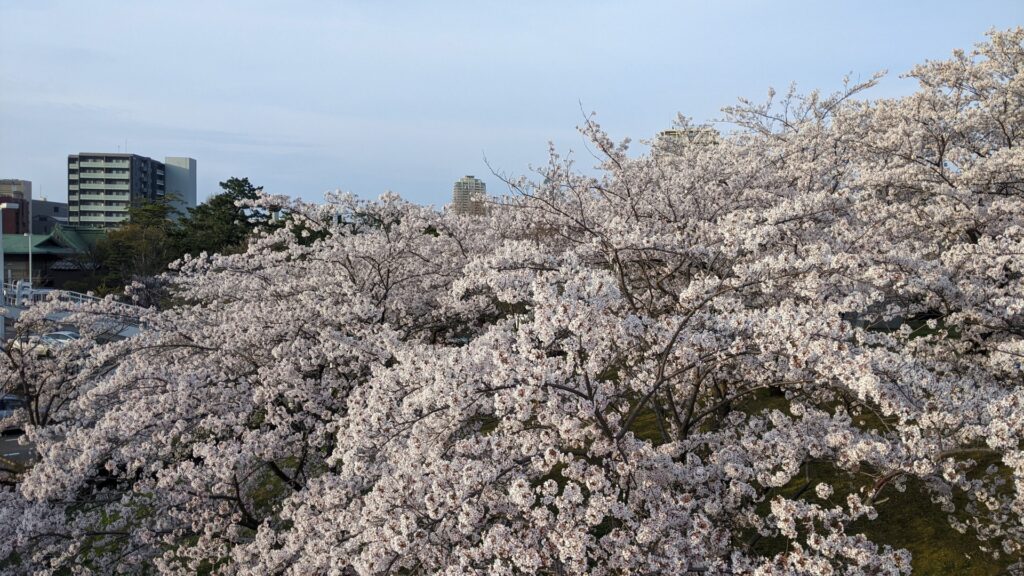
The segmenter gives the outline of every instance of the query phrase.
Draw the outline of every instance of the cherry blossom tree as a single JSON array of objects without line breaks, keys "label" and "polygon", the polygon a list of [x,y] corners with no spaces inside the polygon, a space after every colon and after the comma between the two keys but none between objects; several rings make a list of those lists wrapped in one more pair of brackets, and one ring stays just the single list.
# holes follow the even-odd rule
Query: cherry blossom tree
[{"label": "cherry blossom tree", "polygon": [[[633,155],[588,117],[581,129],[601,161],[598,177],[582,173],[554,150],[539,182],[509,180],[514,195],[482,217],[440,213],[386,195],[373,203],[338,194],[322,206],[266,195],[257,203],[284,209],[285,224],[262,231],[242,254],[189,256],[160,280],[175,302],[164,310],[127,307],[112,300],[71,306],[58,300],[32,309],[18,329],[37,333],[57,316],[81,329],[81,342],[42,354],[8,345],[1,370],[3,386],[30,398],[30,409],[17,414],[39,459],[26,473],[0,477],[0,568],[14,573],[320,574],[907,574],[913,568],[910,553],[868,537],[882,500],[911,486],[990,555],[1012,566],[1024,545],[1024,151],[1024,29],[993,33],[974,50],[912,69],[920,89],[905,98],[865,99],[878,76],[830,95],[789,93],[725,109],[730,130]],[[138,325],[136,337],[111,339],[112,326]]]}]

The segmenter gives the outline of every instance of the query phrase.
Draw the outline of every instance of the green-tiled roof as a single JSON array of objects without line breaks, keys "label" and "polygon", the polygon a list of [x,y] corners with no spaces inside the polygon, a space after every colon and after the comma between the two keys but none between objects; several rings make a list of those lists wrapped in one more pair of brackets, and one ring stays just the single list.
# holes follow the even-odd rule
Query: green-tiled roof
[{"label": "green-tiled roof", "polygon": [[84,252],[95,246],[99,239],[105,235],[105,231],[98,229],[71,227],[64,227],[59,225],[54,228],[53,233],[45,235],[3,234],[3,254],[17,255],[28,254],[30,244],[33,254],[69,255]]},{"label": "green-tiled roof", "polygon": [[34,254],[51,253],[70,253],[72,250],[50,241],[50,235],[46,234],[34,234],[31,236],[23,234],[5,234],[3,237],[3,254],[28,254],[30,245]]},{"label": "green-tiled roof", "polygon": [[95,247],[98,241],[106,235],[105,229],[82,227],[75,227],[58,225],[54,227],[53,235],[56,241],[60,244],[72,247],[79,252],[84,252],[89,249]]}]

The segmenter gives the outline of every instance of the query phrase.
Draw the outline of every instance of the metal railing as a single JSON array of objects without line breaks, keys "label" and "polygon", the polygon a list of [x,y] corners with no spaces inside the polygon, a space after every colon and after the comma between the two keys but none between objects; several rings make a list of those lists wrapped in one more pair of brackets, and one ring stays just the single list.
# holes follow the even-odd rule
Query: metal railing
[{"label": "metal railing", "polygon": [[[26,281],[0,283],[0,313],[0,343],[6,339],[7,325],[9,320],[16,321],[22,312],[33,305],[54,298],[60,302],[77,304],[103,301],[104,299],[79,292],[42,288],[33,289]],[[139,318],[144,309],[134,304],[115,302],[108,319],[114,335],[118,337],[129,337],[138,333],[141,327]],[[46,317],[59,323],[65,320],[70,310],[54,312]]]},{"label": "metal railing", "polygon": [[47,300],[53,293],[58,300],[76,303],[95,302],[101,301],[102,298],[78,292],[45,288],[32,288],[26,281],[3,282],[2,297],[3,306],[26,307]]}]

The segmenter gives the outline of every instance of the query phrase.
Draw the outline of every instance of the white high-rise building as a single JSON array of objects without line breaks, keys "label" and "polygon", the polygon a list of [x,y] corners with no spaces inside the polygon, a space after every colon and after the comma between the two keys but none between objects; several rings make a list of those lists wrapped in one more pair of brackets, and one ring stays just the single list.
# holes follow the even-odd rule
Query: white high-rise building
[{"label": "white high-rise building", "polygon": [[467,175],[455,182],[453,187],[452,202],[451,206],[453,211],[458,214],[466,214],[481,215],[486,214],[486,185],[482,180],[478,179],[471,175]]}]

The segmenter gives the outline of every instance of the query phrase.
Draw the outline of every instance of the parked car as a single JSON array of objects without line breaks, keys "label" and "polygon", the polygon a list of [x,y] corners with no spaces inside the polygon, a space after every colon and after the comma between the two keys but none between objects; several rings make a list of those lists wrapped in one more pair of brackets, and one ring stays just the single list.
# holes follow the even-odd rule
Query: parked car
[{"label": "parked car", "polygon": [[79,335],[77,333],[69,331],[58,331],[45,334],[40,338],[41,344],[51,347],[62,347],[75,340],[79,339]]},{"label": "parked car", "polygon": [[12,347],[23,352],[33,351],[41,356],[48,354],[52,350],[59,349],[78,339],[80,335],[71,331],[58,331],[45,334],[41,336],[31,336],[24,340],[16,340],[12,343]]}]

